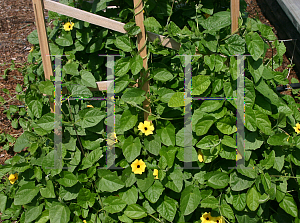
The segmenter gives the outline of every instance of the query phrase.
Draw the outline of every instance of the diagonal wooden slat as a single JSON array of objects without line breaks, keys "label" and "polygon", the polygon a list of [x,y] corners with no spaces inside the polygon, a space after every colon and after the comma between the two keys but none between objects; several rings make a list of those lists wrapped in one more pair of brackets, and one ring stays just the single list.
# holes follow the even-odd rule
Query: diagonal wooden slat
[{"label": "diagonal wooden slat", "polygon": [[[45,9],[64,15],[69,16],[75,18],[79,20],[85,21],[90,23],[96,25],[116,31],[121,33],[125,33],[127,32],[123,28],[125,24],[111,19],[88,12],[69,6],[65,5],[61,3],[55,2],[51,0],[44,0],[44,3]],[[162,46],[167,47],[173,49],[179,50],[180,46],[180,44],[174,40],[170,38],[166,38],[165,36],[157,34],[151,32],[147,32],[148,40],[153,41],[157,38],[159,38],[159,39],[162,44]]]}]

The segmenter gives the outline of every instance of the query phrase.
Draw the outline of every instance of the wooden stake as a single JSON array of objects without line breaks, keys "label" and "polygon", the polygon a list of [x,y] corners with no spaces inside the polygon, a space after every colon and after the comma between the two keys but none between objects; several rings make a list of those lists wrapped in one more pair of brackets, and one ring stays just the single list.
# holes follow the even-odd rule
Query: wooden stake
[{"label": "wooden stake", "polygon": [[232,20],[231,28],[231,32],[232,34],[237,32],[238,30],[238,22],[240,6],[240,0],[231,0],[231,22]]},{"label": "wooden stake", "polygon": [[[42,59],[43,67],[45,76],[45,80],[46,79],[50,80],[50,76],[53,76],[52,66],[51,63],[51,59],[49,55],[49,48],[45,23],[44,13],[44,9],[43,0],[31,0],[33,1],[33,5],[37,30],[39,41]],[[50,102],[51,112],[54,113],[54,103]],[[49,99],[50,101],[50,97],[49,95]]]},{"label": "wooden stake", "polygon": [[[144,19],[143,10],[142,11],[143,5],[143,1],[141,0],[134,0],[135,13],[139,13],[135,16],[136,25],[140,27],[141,31],[141,33],[139,33],[137,37],[138,45],[138,49],[140,52],[140,56],[145,59],[143,59],[143,66],[146,70],[148,69],[147,60],[147,52],[145,44],[146,42],[146,37],[145,28],[143,23]],[[149,97],[148,99],[147,97],[143,103],[143,108],[149,112],[151,112],[150,103]],[[139,81],[139,85],[146,93],[150,92],[149,80],[148,82],[147,80],[142,87],[140,82]],[[144,119],[145,121],[149,121],[148,119],[149,113],[145,112],[144,113]],[[147,78],[149,75],[149,73],[145,74],[144,75],[142,71],[140,76],[144,78],[143,79]]]}]

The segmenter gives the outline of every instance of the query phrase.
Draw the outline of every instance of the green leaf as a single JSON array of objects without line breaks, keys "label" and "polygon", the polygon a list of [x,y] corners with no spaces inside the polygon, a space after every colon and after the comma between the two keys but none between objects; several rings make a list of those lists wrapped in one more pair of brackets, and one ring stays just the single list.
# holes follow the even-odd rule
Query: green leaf
[{"label": "green leaf", "polygon": [[104,210],[112,214],[120,212],[126,207],[126,202],[119,198],[120,197],[112,196],[108,196],[103,202],[104,206]]},{"label": "green leaf", "polygon": [[162,143],[167,146],[171,146],[171,145],[175,146],[175,128],[170,121],[167,121],[166,123],[157,127],[157,133],[160,137]]},{"label": "green leaf", "polygon": [[216,122],[216,126],[220,132],[222,132],[224,134],[230,135],[236,132],[237,130],[235,125],[234,124],[236,123],[236,119],[234,117],[226,116]]},{"label": "green leaf", "polygon": [[44,210],[40,216],[35,222],[36,223],[47,223],[49,220],[50,219],[49,214],[49,210],[47,209],[48,210]]},{"label": "green leaf", "polygon": [[124,200],[125,204],[128,204],[129,205],[137,203],[138,197],[138,191],[135,186],[132,186],[130,189],[124,192],[120,192],[119,195],[122,200],[123,202]]},{"label": "green leaf", "polygon": [[[178,160],[180,160],[182,162],[194,162],[198,160],[197,153],[195,149],[187,149],[186,150],[188,150],[188,157],[184,157],[186,156],[184,154],[186,153],[185,149],[185,148],[180,147],[178,150],[178,152],[176,156]],[[190,158],[192,159],[189,159]]]},{"label": "green leaf", "polygon": [[293,197],[288,193],[286,193],[285,197],[283,199],[279,204],[280,207],[287,213],[293,216],[293,217],[297,217],[298,215],[298,211],[297,204],[295,202]]},{"label": "green leaf", "polygon": [[37,124],[40,127],[47,131],[52,131],[50,130],[54,129],[54,114],[52,113],[48,113],[44,115],[37,121],[36,125]]},{"label": "green leaf", "polygon": [[263,55],[264,51],[264,43],[262,39],[259,35],[259,34],[255,32],[256,33],[250,34],[246,34],[245,38],[247,46],[247,48],[250,53],[255,61],[256,61]]},{"label": "green leaf", "polygon": [[77,204],[86,209],[93,206],[95,201],[96,194],[95,193],[91,193],[89,189],[83,188],[81,188],[77,197]]},{"label": "green leaf", "polygon": [[125,89],[128,85],[130,81],[129,79],[129,75],[126,75],[122,76],[115,80],[115,84],[114,88],[115,86],[114,90],[116,94],[119,93]]},{"label": "green leaf", "polygon": [[101,158],[102,154],[102,149],[100,148],[98,148],[96,149],[91,152],[85,157],[82,160],[82,165],[84,166],[80,167],[80,170],[83,170],[93,166],[94,164],[95,163]]},{"label": "green leaf", "polygon": [[144,143],[145,148],[151,153],[157,156],[159,153],[159,151],[161,147],[161,142],[160,137],[156,134],[154,135],[150,135],[145,138]]},{"label": "green leaf", "polygon": [[138,104],[142,103],[145,99],[145,91],[139,88],[129,88],[131,89],[126,89],[126,90],[122,96],[121,99],[129,103]]},{"label": "green leaf", "polygon": [[121,49],[123,51],[127,52],[131,52],[132,50],[132,49],[129,37],[125,36],[120,36],[116,37],[116,39],[114,43],[115,44],[117,48]]},{"label": "green leaf", "polygon": [[255,186],[250,189],[249,189],[247,193],[247,197],[246,201],[248,208],[252,211],[256,211],[256,210],[259,206],[259,200],[260,196],[255,187]]},{"label": "green leaf", "polygon": [[209,100],[205,100],[201,105],[199,109],[203,112],[204,112],[208,113],[213,112],[217,110],[222,107],[222,106],[224,102],[225,101]]},{"label": "green leaf", "polygon": [[43,106],[41,102],[37,100],[32,100],[28,105],[28,107],[33,115],[37,118],[40,118],[42,114],[42,108]]},{"label": "green leaf", "polygon": [[41,215],[44,205],[45,204],[41,204],[41,205],[33,207],[32,207],[25,212],[25,223],[34,221],[36,219]]},{"label": "green leaf", "polygon": [[138,114],[134,114],[131,110],[125,110],[122,115],[120,121],[116,126],[116,133],[119,134],[124,134],[122,133],[133,128],[136,124],[138,120]]},{"label": "green leaf", "polygon": [[68,74],[75,75],[75,76],[79,75],[78,69],[79,65],[80,64],[75,62],[71,62],[66,64],[63,66],[63,71],[67,72],[65,73]]},{"label": "green leaf", "polygon": [[148,171],[147,177],[142,176],[142,178],[138,178],[137,181],[137,185],[139,189],[143,192],[144,192],[149,189],[149,187],[153,184],[154,180],[153,172],[152,171]]},{"label": "green leaf", "polygon": [[3,213],[4,213],[5,209],[6,209],[7,197],[5,194],[1,193],[0,194],[0,212]]},{"label": "green leaf", "polygon": [[192,94],[193,95],[200,95],[206,91],[210,85],[211,83],[210,78],[209,76],[199,75],[197,76],[192,78],[193,87]]},{"label": "green leaf", "polygon": [[236,193],[238,194],[234,194],[233,197],[233,207],[238,211],[243,211],[245,208],[247,203],[246,202],[246,193]]},{"label": "green leaf", "polygon": [[259,25],[258,23],[258,28],[262,36],[268,39],[268,40],[272,40],[271,41],[276,39],[276,37],[272,29],[273,28],[269,26],[261,23]]},{"label": "green leaf", "polygon": [[193,185],[189,185],[191,186],[188,186],[182,191],[180,199],[180,210],[183,214],[184,215],[188,215],[194,211],[198,207],[201,197],[199,188],[193,186]]},{"label": "green leaf", "polygon": [[197,137],[198,136],[199,136],[207,134],[208,131],[215,121],[215,118],[212,116],[206,116],[202,118],[197,122],[197,123],[195,127]]},{"label": "green leaf", "polygon": [[32,146],[30,145],[37,140],[37,136],[33,133],[26,131],[16,140],[14,147],[14,151],[17,152],[19,152],[23,150],[24,148]]},{"label": "green leaf", "polygon": [[281,133],[273,135],[268,138],[267,143],[271,145],[277,145],[279,146],[284,144],[288,144],[287,139],[290,137],[286,134],[284,133]]},{"label": "green leaf", "polygon": [[38,87],[41,92],[42,93],[48,95],[52,95],[52,94],[54,91],[54,86],[52,82],[48,80],[44,81],[39,82],[39,83]]},{"label": "green leaf", "polygon": [[273,167],[275,159],[275,152],[273,149],[269,154],[265,156],[265,159],[260,161],[261,165],[266,169],[271,169],[269,168]]},{"label": "green leaf", "polygon": [[134,140],[132,135],[131,135],[124,141],[123,148],[123,152],[124,156],[129,163],[131,163],[134,159],[140,155],[141,150],[142,146],[140,141],[139,138],[135,138]]},{"label": "green leaf", "polygon": [[132,204],[128,206],[127,207],[124,212],[124,214],[126,214],[129,218],[134,219],[139,219],[143,218],[147,216],[146,209],[137,204]]},{"label": "green leaf", "polygon": [[101,176],[101,178],[96,181],[96,185],[98,189],[104,192],[104,191],[111,192],[116,191],[124,187],[125,185],[125,183],[121,180],[115,174],[109,173],[111,174],[108,174]]},{"label": "green leaf", "polygon": [[35,182],[31,181],[30,182],[23,184],[16,193],[14,199],[14,205],[23,205],[31,202],[34,197],[39,193],[39,187],[38,189],[35,185]]},{"label": "green leaf", "polygon": [[247,130],[245,133],[245,150],[255,150],[259,148],[260,148],[264,141],[260,139],[259,134],[258,136],[257,132],[250,132],[250,134]]},{"label": "green leaf", "polygon": [[270,120],[269,120],[268,116],[257,110],[254,110],[255,115],[256,119],[256,124],[259,129],[264,133],[268,135],[271,135],[273,133]]},{"label": "green leaf", "polygon": [[169,180],[165,186],[178,193],[180,193],[182,189],[183,185],[183,177],[182,170],[178,169],[176,169],[169,175],[167,176],[168,180]]},{"label": "green leaf", "polygon": [[200,206],[203,208],[211,208],[213,209],[218,207],[219,206],[219,202],[218,201],[214,196],[210,195],[206,197],[200,202]]},{"label": "green leaf", "polygon": [[133,27],[133,28],[128,31],[128,34],[131,36],[135,36],[142,32],[140,27],[136,26]]},{"label": "green leaf", "polygon": [[205,29],[210,31],[208,32],[212,32],[217,31],[221,29],[230,25],[231,23],[231,21],[230,12],[226,11],[222,11],[216,13],[205,20],[201,20],[200,23],[203,27]]},{"label": "green leaf", "polygon": [[68,171],[63,171],[62,170],[61,175],[62,178],[61,178],[57,180],[60,184],[66,187],[71,187],[75,185],[78,181],[77,177],[72,173]]},{"label": "green leaf", "polygon": [[93,0],[92,9],[92,13],[95,13],[104,9],[106,9],[110,2],[114,0],[95,0],[94,2]]},{"label": "green leaf", "polygon": [[171,107],[178,107],[185,106],[184,92],[177,92],[173,94],[173,95],[170,99],[168,103],[168,106]]},{"label": "green leaf", "polygon": [[157,207],[157,211],[159,212],[161,216],[170,222],[173,222],[174,219],[176,214],[178,202],[175,200],[165,195],[164,197],[164,201]]},{"label": "green leaf", "polygon": [[219,189],[224,188],[228,185],[229,181],[229,177],[226,173],[215,171],[211,172],[209,172],[205,174],[205,178],[207,181],[207,185],[215,189]]},{"label": "green leaf", "polygon": [[39,40],[38,36],[37,29],[36,29],[30,33],[27,37],[29,43],[34,44],[39,44]]},{"label": "green leaf", "polygon": [[50,220],[50,222],[60,223],[64,223],[69,222],[70,218],[70,209],[65,205],[61,203],[57,202],[53,202],[52,205],[49,210]]},{"label": "green leaf", "polygon": [[95,126],[96,125],[103,120],[106,116],[105,112],[104,112],[97,108],[91,108],[93,109],[88,108],[90,109],[81,110],[79,113],[80,116],[82,120],[81,119],[81,124],[82,128],[86,128]]},{"label": "green leaf", "polygon": [[234,213],[230,205],[228,205],[225,201],[223,202],[222,203],[220,209],[222,215],[230,219],[235,219]]},{"label": "green leaf", "polygon": [[173,79],[173,77],[172,73],[171,73],[165,68],[160,68],[153,71],[153,73],[154,76],[153,77],[154,80],[165,82]]},{"label": "green leaf", "polygon": [[85,86],[88,87],[97,88],[96,81],[93,75],[93,74],[86,70],[81,70],[80,72],[81,78],[80,83]]},{"label": "green leaf", "polygon": [[243,38],[236,34],[233,35],[225,41],[226,45],[226,48],[231,55],[244,54],[245,52],[245,40]]},{"label": "green leaf", "polygon": [[177,148],[173,146],[165,147],[164,145],[160,150],[159,152],[161,156],[165,157],[166,160],[169,167],[171,168],[173,165],[175,157],[175,152],[176,154]]},{"label": "green leaf", "polygon": [[252,179],[235,172],[232,172],[230,175],[230,186],[233,191],[241,191],[250,187],[251,187],[254,182],[254,180]]},{"label": "green leaf", "polygon": [[73,187],[68,187],[60,186],[59,191],[59,197],[65,201],[67,201],[71,200],[76,199],[78,195],[80,190],[82,187],[80,183],[75,184]]},{"label": "green leaf", "polygon": [[118,60],[117,59],[114,69],[116,77],[117,76],[121,76],[126,75],[130,68],[130,65],[131,57],[124,57],[126,58],[122,58]]},{"label": "green leaf", "polygon": [[54,190],[53,184],[51,180],[48,180],[47,183],[46,188],[40,188],[40,193],[42,197],[47,198],[55,198],[56,196]]},{"label": "green leaf", "polygon": [[153,17],[149,17],[144,20],[144,24],[146,28],[162,28],[162,27],[158,21]]},{"label": "green leaf", "polygon": [[137,74],[142,70],[143,66],[143,60],[141,56],[140,55],[136,55],[130,59],[130,68],[133,75],[136,75]]},{"label": "green leaf", "polygon": [[88,98],[93,97],[93,95],[91,91],[86,87],[81,85],[72,85],[74,86],[70,86],[72,97],[77,97]]},{"label": "green leaf", "polygon": [[63,46],[64,47],[73,45],[73,41],[72,37],[71,32],[68,32],[64,30],[62,30],[61,35],[57,38],[55,39],[55,43],[59,45],[59,46]]},{"label": "green leaf", "polygon": [[165,189],[162,184],[161,184],[159,180],[158,182],[157,179],[152,186],[145,192],[145,196],[151,203],[155,203],[157,202],[159,198],[162,194]]}]

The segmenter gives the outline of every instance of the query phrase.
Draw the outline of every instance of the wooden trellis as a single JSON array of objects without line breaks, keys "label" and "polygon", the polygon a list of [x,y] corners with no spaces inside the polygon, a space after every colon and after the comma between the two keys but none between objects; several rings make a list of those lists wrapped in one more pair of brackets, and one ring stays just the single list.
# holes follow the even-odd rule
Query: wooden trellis
[{"label": "wooden trellis", "polygon": [[[51,11],[93,24],[112,30],[123,33],[127,33],[123,28],[125,24],[117,21],[72,7],[50,0],[32,0],[35,16],[35,18],[41,53],[45,77],[49,81],[51,76],[53,76],[51,61],[50,55],[44,15],[44,8]],[[143,65],[146,71],[147,67],[147,51],[144,45],[147,36],[149,41],[153,41],[158,38],[162,46],[177,50],[180,50],[180,44],[174,40],[161,35],[150,32],[149,31],[145,32],[144,23],[143,25],[144,16],[142,8],[143,8],[143,1],[139,0],[133,0],[136,14],[135,19],[137,26],[139,26],[142,32],[137,36],[138,44],[138,50],[140,51],[140,55],[143,59]],[[239,0],[231,0],[231,13],[232,23],[231,28],[233,34],[238,30],[239,4]],[[107,90],[107,81],[103,81],[99,82],[96,82],[98,88],[88,88],[92,91],[100,91]],[[146,98],[143,104],[144,109],[151,112],[150,103],[149,99]],[[143,86],[139,86],[146,92],[149,92],[149,80]],[[149,113],[144,112],[144,120],[148,120]],[[50,103],[51,108],[51,112],[54,112],[54,103]],[[62,88],[63,93],[67,91],[66,88]],[[145,74],[146,78],[149,74]]]}]

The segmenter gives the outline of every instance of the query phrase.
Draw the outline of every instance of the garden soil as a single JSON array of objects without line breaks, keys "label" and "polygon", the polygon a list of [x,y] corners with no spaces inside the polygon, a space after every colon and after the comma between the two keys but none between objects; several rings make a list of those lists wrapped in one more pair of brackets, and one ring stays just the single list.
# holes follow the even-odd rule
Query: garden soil
[{"label": "garden soil", "polygon": [[[9,100],[4,106],[0,107],[0,133],[4,132],[12,135],[16,138],[20,136],[23,132],[22,128],[16,129],[12,128],[10,122],[2,112],[10,106],[8,105],[22,105],[22,103],[16,100],[16,95],[15,88],[18,83],[22,86],[23,81],[22,74],[18,69],[13,70],[8,72],[7,78],[3,79],[2,75],[6,69],[11,67],[11,62],[13,59],[16,68],[21,68],[23,63],[27,62],[27,56],[32,45],[27,41],[27,37],[32,31],[36,29],[33,9],[31,0],[20,0],[16,1],[0,0],[0,94],[6,101]],[[247,4],[247,11],[250,17],[255,18],[259,18],[261,22],[274,28],[262,13],[256,1],[257,0],[246,0]],[[12,146],[8,151],[2,150],[3,146],[0,143],[0,164],[2,164],[8,159],[15,155]],[[283,71],[290,63],[289,59],[284,55],[283,65],[276,70]],[[292,68],[288,78],[290,81],[293,77],[298,79],[295,71]],[[3,92],[3,89],[7,89],[10,93],[12,99]],[[267,57],[271,58],[272,54],[271,50],[267,52]],[[287,91],[282,94],[292,94]],[[45,9],[45,16],[47,16],[47,12]],[[277,34],[276,30],[273,31]]]}]

